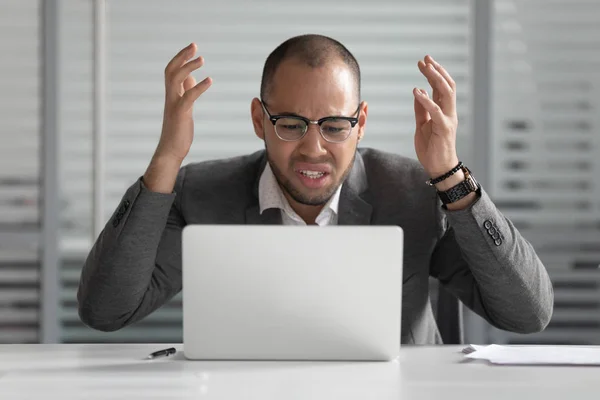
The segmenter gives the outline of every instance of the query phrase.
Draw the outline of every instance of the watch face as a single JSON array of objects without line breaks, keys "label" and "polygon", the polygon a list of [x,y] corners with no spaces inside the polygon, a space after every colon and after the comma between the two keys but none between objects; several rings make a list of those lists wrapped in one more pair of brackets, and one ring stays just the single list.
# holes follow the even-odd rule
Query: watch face
[{"label": "watch face", "polygon": [[469,175],[468,179],[465,181],[469,187],[470,191],[472,192],[476,191],[479,187],[478,183],[472,175]]}]

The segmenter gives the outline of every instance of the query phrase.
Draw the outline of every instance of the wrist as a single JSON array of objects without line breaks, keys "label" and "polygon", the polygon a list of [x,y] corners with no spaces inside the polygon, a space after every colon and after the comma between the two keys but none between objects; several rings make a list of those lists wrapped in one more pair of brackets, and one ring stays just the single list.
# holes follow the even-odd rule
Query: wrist
[{"label": "wrist", "polygon": [[172,193],[175,185],[176,179],[182,164],[182,161],[177,158],[168,156],[164,156],[157,153],[153,157],[143,177],[144,185],[151,191],[161,193]]},{"label": "wrist", "polygon": [[175,169],[179,170],[182,164],[184,159],[179,157],[168,154],[164,154],[160,152],[155,152],[151,160],[151,164],[159,165],[162,168]]},{"label": "wrist", "polygon": [[459,173],[464,166],[462,162],[457,161],[457,164],[455,164],[451,167],[445,167],[440,173],[434,172],[433,173],[429,172],[428,173],[431,178],[426,183],[431,186],[436,186],[440,183],[446,181],[450,178]]},{"label": "wrist", "polygon": [[438,194],[445,208],[449,210],[458,210],[463,209],[471,205],[476,199],[480,189],[480,185],[475,179],[470,170],[466,166],[461,166],[460,171],[458,171],[453,175],[435,184]]},{"label": "wrist", "polygon": [[460,183],[465,180],[465,175],[463,171],[459,170],[454,174],[440,182],[434,185],[437,191],[442,191],[440,192],[446,191]]},{"label": "wrist", "polygon": [[424,166],[427,173],[431,179],[435,179],[444,175],[455,168],[459,163],[460,161],[457,156],[455,156],[450,158],[448,162],[445,162],[434,167],[433,168]]}]

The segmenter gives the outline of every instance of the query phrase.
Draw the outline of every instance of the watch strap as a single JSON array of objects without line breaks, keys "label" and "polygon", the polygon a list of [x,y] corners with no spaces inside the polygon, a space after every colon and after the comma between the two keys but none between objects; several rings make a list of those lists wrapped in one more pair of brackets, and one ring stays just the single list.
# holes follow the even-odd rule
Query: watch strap
[{"label": "watch strap", "polygon": [[463,167],[465,175],[465,180],[444,192],[438,191],[438,195],[444,205],[456,202],[460,200],[468,195],[473,192],[480,190],[480,186],[468,169],[469,168]]}]

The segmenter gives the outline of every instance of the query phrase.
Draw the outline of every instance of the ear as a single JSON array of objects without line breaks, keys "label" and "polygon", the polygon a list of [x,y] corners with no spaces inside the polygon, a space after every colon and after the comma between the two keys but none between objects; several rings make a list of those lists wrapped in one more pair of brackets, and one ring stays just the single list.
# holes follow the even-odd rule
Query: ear
[{"label": "ear", "polygon": [[260,100],[258,98],[254,98],[251,103],[251,116],[254,129],[256,135],[259,139],[264,140],[264,111],[261,104]]},{"label": "ear", "polygon": [[366,101],[363,101],[360,105],[360,109],[358,125],[358,141],[362,140],[363,136],[364,137],[366,126],[368,111],[368,105]]}]

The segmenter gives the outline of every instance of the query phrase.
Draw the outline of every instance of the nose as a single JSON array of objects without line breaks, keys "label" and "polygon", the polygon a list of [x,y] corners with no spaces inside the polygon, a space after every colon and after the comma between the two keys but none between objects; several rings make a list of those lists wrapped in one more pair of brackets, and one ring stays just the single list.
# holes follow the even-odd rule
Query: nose
[{"label": "nose", "polygon": [[327,152],[324,146],[325,141],[320,132],[318,125],[314,124],[309,124],[307,131],[305,135],[301,140],[300,147],[300,153],[310,158],[317,158],[326,154]]}]

